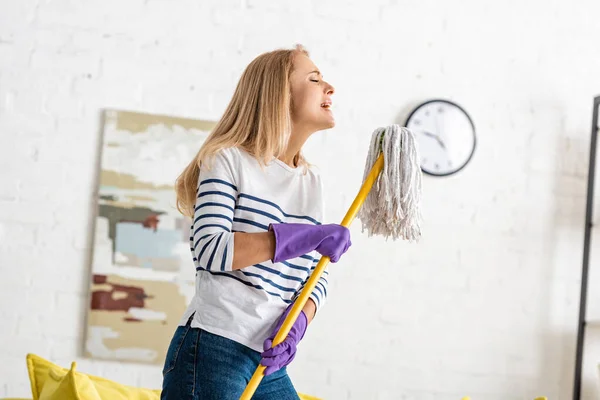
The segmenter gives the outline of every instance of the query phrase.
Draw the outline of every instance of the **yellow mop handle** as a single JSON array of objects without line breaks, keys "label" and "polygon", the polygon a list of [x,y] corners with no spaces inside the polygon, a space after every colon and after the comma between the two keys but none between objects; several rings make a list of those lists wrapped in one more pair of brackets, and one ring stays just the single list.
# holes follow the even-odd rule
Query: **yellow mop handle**
[{"label": "yellow mop handle", "polygon": [[[284,341],[303,308],[308,300],[318,281],[330,260],[328,256],[322,256],[315,269],[295,302],[274,339],[272,343],[273,348]],[[381,153],[364,182],[359,192],[344,218],[341,225],[348,228],[351,224],[368,195],[384,166],[384,157]],[[250,400],[260,383],[264,374],[265,367],[260,363],[241,396],[239,400]]]}]

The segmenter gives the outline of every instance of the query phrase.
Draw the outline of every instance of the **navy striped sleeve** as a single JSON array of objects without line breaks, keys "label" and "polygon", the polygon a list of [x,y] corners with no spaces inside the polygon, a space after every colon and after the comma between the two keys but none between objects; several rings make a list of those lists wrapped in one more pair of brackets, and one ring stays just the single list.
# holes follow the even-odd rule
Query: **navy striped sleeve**
[{"label": "navy striped sleeve", "polygon": [[[329,277],[329,273],[327,267],[326,267],[318,281],[313,291],[310,296],[316,305],[316,314],[319,310],[325,303],[327,298],[327,294]],[[315,251],[313,261],[311,267],[311,275],[320,260],[321,255],[316,252]],[[321,206],[321,221],[324,221],[326,217],[325,214],[325,205],[323,200]],[[323,190],[323,183],[319,175],[319,187],[322,194]]]},{"label": "navy striped sleeve", "polygon": [[[326,268],[317,282],[317,284],[312,292],[309,297],[315,303],[316,307],[315,315],[326,302],[328,286],[329,274],[328,270]],[[302,289],[303,290],[306,283],[308,279],[308,277],[302,284],[294,296],[294,301],[299,295]],[[318,259],[313,262],[311,273],[314,269],[319,259]]]},{"label": "navy striped sleeve", "polygon": [[233,251],[233,236],[232,227],[235,207],[238,194],[238,190],[226,159],[221,155],[217,155],[210,169],[206,168],[201,169],[199,180],[195,210],[190,237],[190,244],[196,266],[211,271],[232,271]]},{"label": "navy striped sleeve", "polygon": [[314,301],[317,306],[317,312],[325,304],[327,296],[328,282],[328,272],[329,271],[325,270],[318,281],[316,286],[312,293],[311,292],[310,298]]}]

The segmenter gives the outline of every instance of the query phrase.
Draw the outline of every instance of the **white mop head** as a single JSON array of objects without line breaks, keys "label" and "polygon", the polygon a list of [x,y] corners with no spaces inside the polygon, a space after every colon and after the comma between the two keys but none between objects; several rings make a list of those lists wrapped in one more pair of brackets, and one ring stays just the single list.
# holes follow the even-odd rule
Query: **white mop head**
[{"label": "white mop head", "polygon": [[421,173],[417,143],[412,132],[406,128],[395,125],[376,129],[373,133],[370,147],[366,162],[363,180],[365,180],[382,151],[384,158],[384,167],[357,215],[362,223],[362,231],[367,230],[369,235],[381,235],[387,238],[391,236],[395,240],[399,238],[411,241],[420,239],[421,233],[420,225],[421,219],[420,201],[421,197]]}]

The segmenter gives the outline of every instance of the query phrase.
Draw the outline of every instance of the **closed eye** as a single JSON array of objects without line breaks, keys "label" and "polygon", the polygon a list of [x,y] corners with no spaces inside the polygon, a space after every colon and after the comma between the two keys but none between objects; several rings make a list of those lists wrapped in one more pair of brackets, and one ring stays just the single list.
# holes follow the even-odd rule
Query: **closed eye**
[{"label": "closed eye", "polygon": [[318,84],[319,80],[317,80],[311,79],[312,82],[317,82]]}]

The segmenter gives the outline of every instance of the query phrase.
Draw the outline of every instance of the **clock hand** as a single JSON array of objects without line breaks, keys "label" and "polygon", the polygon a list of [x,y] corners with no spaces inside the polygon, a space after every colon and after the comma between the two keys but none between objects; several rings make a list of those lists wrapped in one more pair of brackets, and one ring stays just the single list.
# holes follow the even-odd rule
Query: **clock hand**
[{"label": "clock hand", "polygon": [[438,111],[438,117],[435,118],[436,128],[438,135],[436,135],[438,142],[443,149],[446,150],[445,144],[443,142],[440,137],[440,134],[443,133],[441,127],[440,129],[439,118],[444,118],[444,113],[441,114],[441,117],[440,116],[440,112],[442,111],[441,107]]},{"label": "clock hand", "polygon": [[443,149],[446,150],[446,148],[444,142],[436,135],[426,131],[423,131],[423,133],[427,136],[434,138]]},{"label": "clock hand", "polygon": [[444,143],[438,135],[437,140],[438,142],[441,147],[445,150],[446,150],[446,147]]}]

